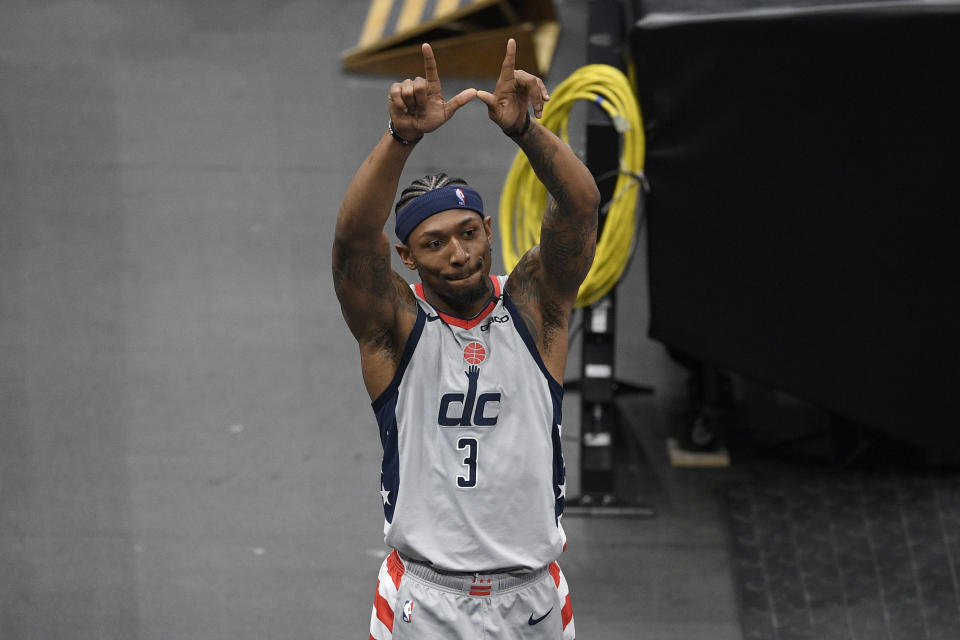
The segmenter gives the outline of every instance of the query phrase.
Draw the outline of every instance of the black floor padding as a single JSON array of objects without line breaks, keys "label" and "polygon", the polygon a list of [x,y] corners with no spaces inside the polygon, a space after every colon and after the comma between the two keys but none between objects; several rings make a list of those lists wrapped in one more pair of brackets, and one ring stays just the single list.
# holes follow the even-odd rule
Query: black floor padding
[{"label": "black floor padding", "polygon": [[737,589],[744,639],[959,640],[960,632],[960,476],[852,473],[812,475],[804,479],[736,485],[727,492]]}]

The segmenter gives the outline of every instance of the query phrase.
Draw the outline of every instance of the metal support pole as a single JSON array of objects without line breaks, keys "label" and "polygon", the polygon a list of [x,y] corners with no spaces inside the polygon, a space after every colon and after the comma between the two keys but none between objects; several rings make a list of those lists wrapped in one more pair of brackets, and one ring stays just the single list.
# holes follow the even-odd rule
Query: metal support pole
[{"label": "metal support pole", "polygon": [[[566,503],[566,512],[577,514],[652,517],[656,512],[651,506],[616,499],[617,448],[627,437],[614,399],[621,393],[652,393],[652,389],[619,381],[614,378],[616,311],[616,294],[614,290],[593,305],[583,309],[581,378],[567,387],[581,392],[581,495]],[[601,212],[612,197],[619,167],[620,149],[620,136],[607,115],[599,106],[590,104],[587,118],[586,164],[595,178],[601,194]],[[615,0],[596,0],[590,3],[588,38],[588,62],[608,64],[622,68],[621,44],[623,40],[622,6]],[[597,232],[602,233],[605,217],[601,214]]]}]

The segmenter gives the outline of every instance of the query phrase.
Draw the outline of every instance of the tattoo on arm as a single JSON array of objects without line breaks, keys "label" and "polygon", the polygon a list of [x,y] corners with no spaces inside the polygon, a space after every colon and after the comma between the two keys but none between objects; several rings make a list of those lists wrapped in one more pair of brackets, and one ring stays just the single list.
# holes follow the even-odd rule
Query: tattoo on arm
[{"label": "tattoo on arm", "polygon": [[541,230],[541,244],[549,247],[549,251],[543,252],[542,257],[545,269],[561,281],[580,282],[589,270],[595,254],[595,243],[587,241],[588,237],[595,237],[597,224],[595,218],[585,225],[577,225],[565,224],[556,219],[556,214],[550,210],[545,217]]},{"label": "tattoo on arm", "polygon": [[391,281],[392,272],[390,267],[389,256],[378,252],[359,251],[352,247],[343,243],[335,243],[333,273],[335,288],[339,295],[345,286],[360,287],[375,295],[384,295]]},{"label": "tattoo on arm", "polygon": [[554,163],[554,158],[558,149],[543,139],[546,134],[545,130],[535,127],[530,130],[527,138],[522,144],[523,150],[535,171],[560,208],[564,208],[570,199],[567,186],[556,174]]},{"label": "tattoo on arm", "polygon": [[[343,243],[335,243],[334,254],[333,276],[335,291],[342,300],[357,292],[361,292],[360,299],[387,301],[394,310],[416,313],[416,303],[405,280],[391,269],[389,255],[378,251],[361,251]],[[348,316],[370,313],[370,309],[356,304],[342,304],[343,312]],[[384,338],[374,335],[373,339],[374,343],[385,343]],[[392,331],[392,321],[388,329]]]},{"label": "tattoo on arm", "polygon": [[534,127],[523,144],[523,149],[535,171],[553,198],[551,205],[546,213],[541,229],[541,244],[549,250],[542,253],[543,268],[558,282],[580,282],[587,274],[594,258],[597,223],[596,212],[577,211],[570,186],[561,176],[555,162],[558,151],[558,139],[541,127]]}]

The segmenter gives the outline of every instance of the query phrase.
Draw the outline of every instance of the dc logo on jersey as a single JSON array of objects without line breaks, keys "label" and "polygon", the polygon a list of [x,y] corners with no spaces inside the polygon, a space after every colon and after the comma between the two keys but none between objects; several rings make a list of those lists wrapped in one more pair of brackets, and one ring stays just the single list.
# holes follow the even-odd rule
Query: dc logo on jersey
[{"label": "dc logo on jersey", "polygon": [[[465,373],[468,380],[468,388],[466,393],[446,393],[441,398],[437,424],[444,427],[492,426],[496,425],[500,410],[501,392],[490,392],[477,394],[480,369],[476,364],[471,364]],[[485,357],[485,351],[480,343],[470,343],[464,353],[464,357],[469,363],[471,358],[477,363],[482,362]],[[479,349],[468,351],[472,345],[476,345]],[[456,405],[460,407],[459,415],[456,415]]]},{"label": "dc logo on jersey", "polygon": [[466,205],[465,196],[462,190],[459,187],[455,189],[455,194],[458,200],[459,206],[463,207]]},{"label": "dc logo on jersey", "polygon": [[402,610],[402,621],[408,623],[412,622],[413,612],[414,606],[414,602],[410,600],[406,600],[404,604]]}]

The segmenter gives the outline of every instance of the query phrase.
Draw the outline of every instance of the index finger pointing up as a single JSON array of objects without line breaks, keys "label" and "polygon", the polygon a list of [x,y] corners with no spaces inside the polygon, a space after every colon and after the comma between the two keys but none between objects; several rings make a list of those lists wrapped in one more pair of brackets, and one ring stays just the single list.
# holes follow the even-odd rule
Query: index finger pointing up
[{"label": "index finger pointing up", "polygon": [[513,80],[516,61],[516,42],[512,37],[507,41],[506,54],[502,64],[500,75],[498,81],[508,81]]},{"label": "index finger pointing up", "polygon": [[427,43],[423,43],[422,48],[422,52],[424,63],[424,77],[429,82],[439,82],[439,77],[435,58],[431,46]]}]

